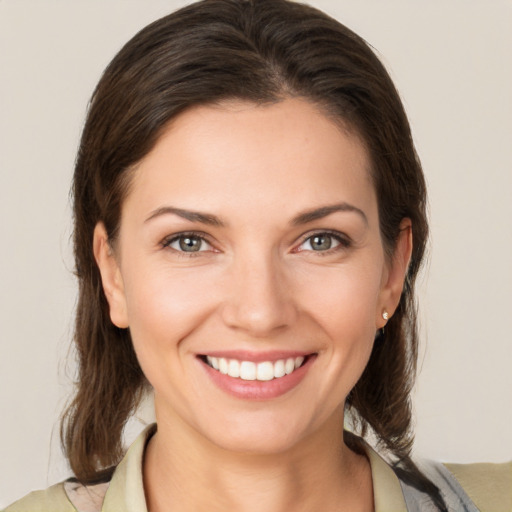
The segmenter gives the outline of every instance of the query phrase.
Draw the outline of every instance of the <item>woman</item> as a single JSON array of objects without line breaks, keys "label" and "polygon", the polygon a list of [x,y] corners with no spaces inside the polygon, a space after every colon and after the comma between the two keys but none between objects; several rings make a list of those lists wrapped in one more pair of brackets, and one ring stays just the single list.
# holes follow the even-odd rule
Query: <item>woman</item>
[{"label": "woman", "polygon": [[[80,358],[80,385],[63,423],[63,440],[76,480],[29,497],[8,509],[181,510],[399,510],[425,508],[477,510],[472,500],[443,465],[419,471],[409,457],[412,441],[409,397],[416,361],[417,341],[413,292],[427,237],[424,181],[401,102],[383,66],[359,37],[318,11],[290,2],[211,0],[188,7],[150,25],[130,41],[109,66],[94,93],[77,160],[74,183],[75,254],[80,290],[75,338]],[[157,425],[144,432],[123,459],[121,436],[125,422],[149,387],[154,390]],[[360,438],[342,431],[346,420],[363,436],[372,432],[395,469],[394,473]]]}]

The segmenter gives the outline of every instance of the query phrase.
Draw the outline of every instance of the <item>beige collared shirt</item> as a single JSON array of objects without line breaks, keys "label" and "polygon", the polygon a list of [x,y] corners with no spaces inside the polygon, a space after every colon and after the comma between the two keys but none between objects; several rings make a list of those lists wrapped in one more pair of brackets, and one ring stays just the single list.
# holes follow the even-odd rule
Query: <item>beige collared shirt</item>
[{"label": "beige collared shirt", "polygon": [[[140,436],[132,446],[126,456],[116,470],[105,498],[102,512],[118,512],[121,508],[127,512],[147,512],[144,495],[141,469],[143,453],[147,435],[144,437]],[[393,471],[377,453],[370,449],[368,455],[370,461],[374,488],[375,512],[407,512],[407,510],[399,481]]]},{"label": "beige collared shirt", "polygon": [[[152,425],[145,429],[131,446],[123,459],[117,467],[110,482],[86,487],[70,482],[59,483],[43,491],[35,491],[8,507],[4,512],[147,512],[143,483],[142,464],[145,447],[156,426]],[[390,466],[370,447],[366,445],[366,453],[371,465],[375,512],[407,512],[407,507],[399,480]],[[465,479],[470,488],[475,480],[467,469],[473,466],[483,475],[482,471],[491,471],[493,482],[502,478],[506,489],[510,489],[510,496],[504,496],[502,492],[495,493],[496,489],[488,494],[497,497],[494,505],[488,501],[489,497],[480,489],[480,496],[470,496],[482,511],[501,512],[512,512],[512,463],[507,464],[483,464],[449,467],[467,490]],[[478,478],[477,481],[483,484],[486,479]],[[486,504],[483,508],[478,502]]]}]

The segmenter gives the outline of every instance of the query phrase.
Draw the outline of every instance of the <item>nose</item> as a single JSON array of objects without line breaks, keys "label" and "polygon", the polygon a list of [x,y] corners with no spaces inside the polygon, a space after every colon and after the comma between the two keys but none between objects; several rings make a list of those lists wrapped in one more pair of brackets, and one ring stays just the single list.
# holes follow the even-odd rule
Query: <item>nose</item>
[{"label": "nose", "polygon": [[297,317],[297,308],[294,302],[292,284],[287,276],[283,263],[279,261],[279,256],[253,254],[249,257],[245,258],[240,257],[235,260],[229,279],[228,293],[223,307],[222,314],[224,322],[231,328],[239,330],[253,337],[268,337],[291,326]]}]

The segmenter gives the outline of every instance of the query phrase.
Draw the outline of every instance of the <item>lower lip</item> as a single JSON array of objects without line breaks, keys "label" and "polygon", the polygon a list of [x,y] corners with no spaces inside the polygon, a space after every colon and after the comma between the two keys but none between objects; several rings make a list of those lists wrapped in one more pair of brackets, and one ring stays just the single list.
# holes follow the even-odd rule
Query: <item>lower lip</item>
[{"label": "lower lip", "polygon": [[209,376],[218,387],[229,394],[237,398],[255,400],[266,400],[279,397],[290,391],[298,385],[303,379],[316,358],[316,355],[310,355],[302,366],[294,371],[290,374],[279,378],[275,378],[269,381],[257,381],[259,380],[248,381],[238,378],[234,378],[221,373],[210,366],[201,359],[200,362]]}]

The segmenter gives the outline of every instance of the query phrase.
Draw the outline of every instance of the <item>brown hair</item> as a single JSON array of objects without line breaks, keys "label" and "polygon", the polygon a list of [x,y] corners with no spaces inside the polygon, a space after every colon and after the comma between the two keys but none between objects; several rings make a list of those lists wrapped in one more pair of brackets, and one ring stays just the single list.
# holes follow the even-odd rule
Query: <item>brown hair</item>
[{"label": "brown hair", "polygon": [[235,98],[258,103],[274,102],[286,97],[302,97],[322,106],[324,111],[356,132],[367,147],[372,164],[372,178],[377,193],[382,237],[387,251],[392,254],[402,218],[411,218],[413,229],[413,253],[400,303],[374,348],[365,371],[346,402],[363,436],[371,428],[378,440],[407,472],[413,485],[427,490],[437,502],[443,504],[436,488],[416,469],[409,456],[412,444],[410,393],[415,375],[417,352],[416,312],[414,302],[414,282],[423,257],[428,231],[425,210],[426,196],[424,179],[404,109],[389,75],[365,41],[344,26],[314,8],[284,0],[206,0],[188,6],[147,26],[124,46],[105,71],[93,94],[78,153],[73,184],[74,212],[74,247],[79,288],[75,338],[79,363],[77,392],[62,421],[62,440],[72,468],[79,481],[95,481],[103,469],[116,464],[122,455],[122,430],[147,385],[132,346],[129,331],[113,326],[92,249],[93,231],[99,220],[105,224],[110,241],[114,241],[118,232],[121,205],[130,181],[130,169],[152,149],[167,122],[191,106]]}]

